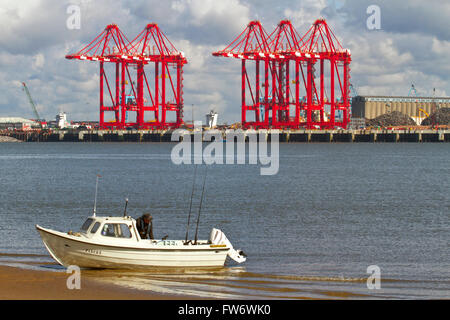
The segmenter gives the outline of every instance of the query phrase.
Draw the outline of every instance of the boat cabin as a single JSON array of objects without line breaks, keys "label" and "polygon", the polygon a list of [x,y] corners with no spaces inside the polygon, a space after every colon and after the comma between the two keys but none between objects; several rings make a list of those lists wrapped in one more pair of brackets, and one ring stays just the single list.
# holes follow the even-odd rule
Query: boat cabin
[{"label": "boat cabin", "polygon": [[101,237],[125,239],[131,239],[135,241],[141,240],[135,224],[135,220],[130,217],[103,217],[91,216],[84,222],[80,230],[80,234],[88,238]]}]

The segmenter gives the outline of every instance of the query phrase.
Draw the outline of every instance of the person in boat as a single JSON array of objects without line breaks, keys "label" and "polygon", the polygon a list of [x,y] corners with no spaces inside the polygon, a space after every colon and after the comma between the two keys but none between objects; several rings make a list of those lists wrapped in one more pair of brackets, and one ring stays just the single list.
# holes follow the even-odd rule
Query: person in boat
[{"label": "person in boat", "polygon": [[148,213],[144,213],[142,216],[137,219],[136,220],[136,226],[140,235],[141,239],[154,239],[153,232],[152,216]]}]

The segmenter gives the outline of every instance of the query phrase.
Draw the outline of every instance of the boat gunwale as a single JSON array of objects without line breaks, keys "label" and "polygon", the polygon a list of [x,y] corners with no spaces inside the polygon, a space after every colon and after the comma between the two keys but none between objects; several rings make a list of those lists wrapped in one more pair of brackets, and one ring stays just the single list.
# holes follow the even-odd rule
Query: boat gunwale
[{"label": "boat gunwale", "polygon": [[105,244],[100,244],[86,241],[70,237],[57,233],[62,233],[62,232],[50,229],[45,228],[38,225],[35,225],[36,229],[51,235],[59,237],[64,239],[82,243],[95,246],[104,247],[136,250],[147,251],[177,251],[181,252],[190,251],[227,251],[231,248],[226,247],[224,248],[210,247],[211,244],[207,243],[194,246],[209,246],[206,248],[187,248],[183,249],[177,248],[153,248],[133,247]]}]

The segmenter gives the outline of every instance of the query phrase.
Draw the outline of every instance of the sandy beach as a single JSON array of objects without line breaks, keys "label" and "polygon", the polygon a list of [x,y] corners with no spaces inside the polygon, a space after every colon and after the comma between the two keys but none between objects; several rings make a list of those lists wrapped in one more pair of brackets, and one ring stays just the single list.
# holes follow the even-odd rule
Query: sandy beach
[{"label": "sandy beach", "polygon": [[6,266],[0,266],[0,299],[3,300],[136,300],[149,299],[151,300],[186,299],[185,297],[170,295],[165,296],[163,295],[150,293],[147,291],[139,291],[108,284],[101,283],[91,279],[82,276],[80,289],[68,289],[66,284],[67,280],[70,275],[64,272],[38,271]]}]

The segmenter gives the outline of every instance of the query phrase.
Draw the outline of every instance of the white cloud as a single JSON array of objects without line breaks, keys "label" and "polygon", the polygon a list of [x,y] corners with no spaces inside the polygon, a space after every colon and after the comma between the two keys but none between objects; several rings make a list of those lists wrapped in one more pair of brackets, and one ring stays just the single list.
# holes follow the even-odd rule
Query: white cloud
[{"label": "white cloud", "polygon": [[237,31],[248,23],[249,19],[249,8],[241,3],[237,0],[226,0],[222,1],[212,0],[189,0],[187,3],[191,19],[190,20],[193,25],[200,26],[205,26],[207,27],[212,24],[220,23],[223,28],[231,27],[233,31]]},{"label": "white cloud", "polygon": [[33,61],[32,65],[33,69],[40,69],[44,66],[45,60],[44,55],[42,53],[38,53],[33,57]]},{"label": "white cloud", "polygon": [[379,49],[378,53],[381,59],[385,60],[388,65],[396,67],[397,66],[403,65],[412,61],[412,57],[411,53],[407,52],[400,54],[396,47],[395,48],[393,39],[388,37],[384,39],[386,40],[380,42],[377,46]]},{"label": "white cloud", "polygon": [[290,19],[299,32],[303,29],[305,33],[307,31],[303,27],[308,27],[313,24],[316,19],[321,18],[321,11],[327,7],[327,0],[306,0],[308,1],[303,1],[301,7],[297,8],[298,9],[286,8],[284,11],[286,18]]},{"label": "white cloud", "polygon": [[432,52],[433,52],[440,55],[444,54],[448,56],[448,55],[450,52],[450,41],[444,40],[442,41],[435,38],[433,38],[432,41],[432,46],[431,48]]}]

